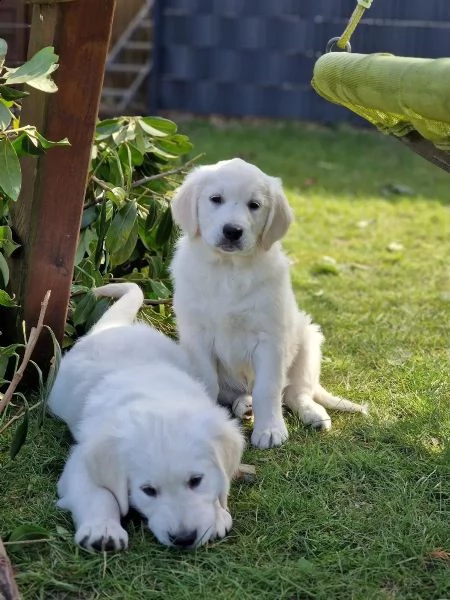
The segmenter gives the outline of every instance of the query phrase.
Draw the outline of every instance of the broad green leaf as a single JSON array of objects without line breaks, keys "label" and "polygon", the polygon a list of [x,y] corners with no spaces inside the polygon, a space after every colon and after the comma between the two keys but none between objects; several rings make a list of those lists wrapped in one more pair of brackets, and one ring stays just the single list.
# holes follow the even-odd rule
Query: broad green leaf
[{"label": "broad green leaf", "polygon": [[159,205],[155,200],[151,200],[148,206],[148,212],[145,224],[147,230],[151,230],[154,225],[156,221],[158,216],[158,211]]},{"label": "broad green leaf", "polygon": [[162,118],[158,117],[142,117],[138,119],[139,125],[148,133],[156,137],[165,137],[168,135],[174,135],[177,131],[177,125],[173,122],[167,119]]},{"label": "broad green leaf", "polygon": [[[58,91],[58,88],[52,79],[48,75],[43,77],[35,78],[26,83],[31,87],[47,93],[54,93]],[[58,68],[56,64],[55,69]]]},{"label": "broad green leaf", "polygon": [[108,213],[107,204],[111,205],[111,201],[104,201],[101,206],[100,215],[98,220],[97,218],[97,245],[94,254],[94,262],[97,268],[99,268],[102,261],[103,253],[103,249],[105,237],[107,232],[108,226],[107,211]]},{"label": "broad green leaf", "polygon": [[12,307],[17,306],[17,305],[13,298],[11,298],[5,290],[0,289],[0,306],[8,307]]},{"label": "broad green leaf", "polygon": [[137,206],[135,201],[128,202],[117,212],[112,221],[105,240],[107,249],[112,255],[118,253],[125,244],[130,236],[135,223],[137,219]]},{"label": "broad green leaf", "polygon": [[103,278],[101,274],[96,267],[91,258],[84,258],[81,262],[76,268],[77,275],[76,276],[76,283],[85,286],[89,289],[99,286],[103,285]]},{"label": "broad green leaf", "polygon": [[48,140],[42,135],[37,131],[35,130],[31,132],[27,132],[27,136],[36,138],[40,144],[45,150],[56,147],[66,147],[71,145],[67,137],[61,140],[56,142]]},{"label": "broad green leaf", "polygon": [[12,344],[12,345],[0,348],[0,381],[4,378],[9,361],[11,357],[16,357],[16,361],[18,357],[17,348],[23,346],[20,344]]},{"label": "broad green leaf", "polygon": [[131,153],[132,166],[141,166],[144,160],[144,153],[135,145],[131,143],[127,143]]},{"label": "broad green leaf", "polygon": [[138,125],[136,128],[136,134],[135,143],[136,147],[141,154],[144,156],[147,151],[147,147],[145,138],[143,132],[142,128]]},{"label": "broad green leaf", "polygon": [[171,294],[170,290],[166,287],[162,281],[158,281],[150,280],[149,282],[152,290],[155,295],[156,295],[157,299],[165,299],[170,298]]},{"label": "broad green leaf", "polygon": [[109,298],[100,298],[97,302],[94,308],[87,318],[86,324],[86,328],[89,329],[97,322],[110,306],[111,302]]},{"label": "broad green leaf", "polygon": [[0,130],[2,131],[7,130],[14,116],[7,106],[6,105],[4,101],[0,97]]},{"label": "broad green leaf", "polygon": [[128,126],[122,126],[120,129],[112,134],[112,138],[115,144],[118,146],[124,142],[128,139]]},{"label": "broad green leaf", "polygon": [[130,259],[135,259],[138,257],[133,254],[136,247],[137,242],[138,238],[138,224],[137,217],[133,224],[132,228],[128,237],[124,244],[113,254],[111,254],[111,262],[113,266],[120,265]]},{"label": "broad green leaf", "polygon": [[16,201],[19,195],[21,186],[21,170],[19,160],[10,140],[6,138],[0,140],[0,186],[7,197],[15,201]]},{"label": "broad green leaf", "polygon": [[124,202],[126,198],[126,192],[123,188],[119,186],[114,186],[116,187],[112,188],[106,192],[106,197],[112,201],[116,206],[120,207]]},{"label": "broad green leaf", "polygon": [[16,69],[7,69],[7,73],[5,79],[6,83],[10,85],[13,84],[24,83],[45,91],[57,91],[56,85],[49,79],[49,75],[58,68],[57,62],[58,57],[54,52],[54,47],[46,47],[37,52],[31,59]]},{"label": "broad green leaf", "polygon": [[155,240],[158,247],[163,246],[169,239],[172,233],[174,228],[170,206],[166,210],[162,217],[157,229],[156,234]]},{"label": "broad green leaf", "polygon": [[4,85],[0,85],[0,96],[8,101],[16,101],[29,95],[29,92],[20,90],[15,90],[17,89]]},{"label": "broad green leaf", "polygon": [[75,265],[79,264],[86,254],[89,254],[89,248],[92,241],[96,239],[97,235],[95,231],[91,227],[87,227],[81,231],[80,235],[77,249],[75,257]]},{"label": "broad green leaf", "polygon": [[149,262],[151,266],[151,274],[153,278],[161,278],[161,274],[162,274],[164,270],[164,266],[162,261],[160,257],[158,256],[153,256],[149,257]]},{"label": "broad green leaf", "polygon": [[81,293],[86,293],[88,292],[90,288],[85,286],[86,285],[75,284],[77,283],[72,283],[71,290],[71,295]]},{"label": "broad green leaf", "polygon": [[107,179],[112,185],[124,188],[125,186],[125,180],[122,165],[118,156],[117,152],[114,152],[109,162],[109,175]]},{"label": "broad green leaf", "polygon": [[0,248],[2,249],[5,256],[8,257],[18,248],[21,246],[13,241],[12,231],[9,226],[0,226]]},{"label": "broad green leaf", "polygon": [[49,532],[44,528],[36,525],[30,524],[25,524],[18,527],[12,531],[8,538],[8,542],[16,542],[30,540],[44,539],[48,539],[51,537]]},{"label": "broad green leaf", "polygon": [[[0,385],[1,387],[3,381],[7,381],[4,378],[6,372],[10,357],[0,355]],[[1,394],[0,397],[1,399]]]},{"label": "broad green leaf", "polygon": [[89,316],[94,309],[96,304],[96,299],[94,295],[89,292],[79,301],[75,309],[73,317],[73,322],[75,326],[83,325],[87,320]]},{"label": "broad green leaf", "polygon": [[7,42],[2,38],[0,38],[0,71],[3,66],[5,57],[7,52],[7,47],[8,49]]},{"label": "broad green leaf", "polygon": [[7,287],[9,280],[9,269],[8,264],[3,254],[0,251],[0,272],[2,276],[3,280],[3,287]]},{"label": "broad green leaf", "polygon": [[25,442],[28,434],[29,422],[28,407],[27,405],[24,416],[16,428],[11,444],[10,449],[10,456],[13,460],[17,455]]},{"label": "broad green leaf", "polygon": [[90,226],[96,220],[97,216],[97,210],[96,206],[91,206],[83,210],[83,212],[80,227],[81,230],[83,230]]},{"label": "broad green leaf", "polygon": [[117,133],[121,128],[123,124],[123,119],[121,118],[115,119],[107,119],[99,122],[96,127],[96,140],[99,141],[106,139],[112,135],[113,133]]},{"label": "broad green leaf", "polygon": [[45,413],[47,401],[55,379],[58,372],[62,356],[61,347],[52,329],[45,325],[45,327],[49,332],[52,339],[53,345],[53,357],[47,377],[45,384],[41,420]]},{"label": "broad green leaf", "polygon": [[176,135],[171,138],[159,140],[156,142],[159,148],[167,152],[178,155],[183,155],[188,153],[193,149],[193,145],[190,141],[188,137],[183,135]]},{"label": "broad green leaf", "polygon": [[157,221],[159,213],[158,208],[158,204],[155,200],[151,200],[148,207],[148,212],[146,218],[139,218],[139,237],[144,245],[148,250],[152,250],[154,244],[155,234],[153,230],[154,226]]},{"label": "broad green leaf", "polygon": [[13,147],[18,157],[21,157],[25,155],[38,156],[44,154],[44,150],[39,143],[37,139],[22,132],[13,142]]},{"label": "broad green leaf", "polygon": [[179,155],[167,152],[153,144],[152,146],[151,144],[150,150],[153,154],[161,157],[165,159],[169,159],[171,160],[175,159]]}]

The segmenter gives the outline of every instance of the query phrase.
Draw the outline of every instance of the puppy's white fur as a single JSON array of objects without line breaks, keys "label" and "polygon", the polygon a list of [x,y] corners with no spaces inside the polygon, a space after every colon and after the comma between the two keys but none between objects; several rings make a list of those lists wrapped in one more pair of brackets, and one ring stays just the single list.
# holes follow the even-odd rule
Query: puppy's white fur
[{"label": "puppy's white fur", "polygon": [[96,295],[120,298],[103,316],[93,329],[74,346],[63,359],[49,399],[50,411],[67,423],[76,442],[58,484],[59,506],[71,511],[76,525],[76,542],[89,549],[122,549],[128,545],[128,537],[119,520],[133,506],[147,518],[149,527],[160,542],[167,545],[195,546],[224,535],[231,528],[232,520],[227,508],[230,479],[238,467],[244,443],[238,425],[230,420],[226,410],[213,404],[202,385],[189,374],[190,366],[182,349],[174,342],[145,324],[133,322],[144,298],[138,285],[131,284],[110,284],[96,290]]},{"label": "puppy's white fur", "polygon": [[[298,309],[291,285],[288,260],[278,242],[285,234],[292,220],[292,214],[279,179],[268,176],[256,167],[239,158],[195,169],[189,174],[173,198],[172,211],[174,219],[185,234],[179,242],[171,267],[175,288],[174,303],[181,343],[187,350],[211,397],[231,405],[239,417],[249,413],[253,399],[254,424],[252,443],[262,449],[280,445],[288,436],[282,413],[282,401],[301,417],[303,422],[317,428],[329,429],[331,421],[325,407],[364,413],[365,407],[331,395],[319,384],[322,334],[308,315]],[[238,232],[239,238],[230,240],[226,233],[226,227]]]}]

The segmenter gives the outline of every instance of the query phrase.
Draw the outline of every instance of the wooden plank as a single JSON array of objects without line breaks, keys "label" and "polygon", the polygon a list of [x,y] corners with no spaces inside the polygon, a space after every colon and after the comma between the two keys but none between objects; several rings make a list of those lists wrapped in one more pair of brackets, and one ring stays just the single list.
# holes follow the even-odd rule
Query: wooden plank
[{"label": "wooden plank", "polygon": [[[42,300],[47,290],[52,290],[46,321],[58,339],[62,340],[71,286],[74,262],[92,145],[116,0],[78,0],[65,3],[34,5],[29,54],[44,46],[54,44],[61,65],[54,75],[59,91],[55,94],[33,93],[24,104],[22,122],[36,125],[48,139],[58,140],[68,136],[71,148],[54,148],[34,162],[28,159],[23,162],[23,190],[13,212],[13,229],[23,245],[22,252],[12,265],[12,286],[21,304],[21,318],[30,326],[36,323]],[[50,340],[43,340],[34,358],[44,366],[51,354]]]},{"label": "wooden plank", "polygon": [[8,44],[7,61],[7,66],[13,67],[24,62],[26,55],[26,50],[28,39],[28,9],[21,3],[16,0],[2,0],[0,3],[0,37],[6,40]]}]

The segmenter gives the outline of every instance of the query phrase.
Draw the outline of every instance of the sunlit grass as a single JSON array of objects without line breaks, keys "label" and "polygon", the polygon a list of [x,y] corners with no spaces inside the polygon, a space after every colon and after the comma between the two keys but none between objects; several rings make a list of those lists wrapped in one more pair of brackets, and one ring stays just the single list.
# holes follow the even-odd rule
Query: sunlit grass
[{"label": "sunlit grass", "polygon": [[53,541],[35,546],[9,549],[25,599],[137,599],[158,598],[223,600],[378,599],[441,599],[450,597],[449,562],[436,549],[450,550],[450,324],[449,207],[450,177],[412,154],[400,144],[370,132],[334,131],[282,124],[212,125],[200,122],[183,125],[199,152],[206,152],[205,163],[239,155],[284,180],[287,193],[297,216],[284,245],[293,262],[292,276],[299,303],[321,325],[325,334],[323,381],[333,392],[370,404],[370,416],[333,414],[334,427],[326,436],[306,430],[293,416],[288,416],[290,439],[282,448],[271,451],[247,450],[244,460],[257,466],[257,484],[233,484],[230,503],[235,528],[226,540],[193,553],[177,553],[159,546],[140,524],[131,525],[130,551],[122,555],[92,556],[73,547],[71,518],[54,508],[55,487],[69,444],[63,425],[49,421],[33,443],[27,444],[14,463],[9,463],[6,446],[2,450],[0,529],[2,536],[24,521],[41,525],[53,532]]}]

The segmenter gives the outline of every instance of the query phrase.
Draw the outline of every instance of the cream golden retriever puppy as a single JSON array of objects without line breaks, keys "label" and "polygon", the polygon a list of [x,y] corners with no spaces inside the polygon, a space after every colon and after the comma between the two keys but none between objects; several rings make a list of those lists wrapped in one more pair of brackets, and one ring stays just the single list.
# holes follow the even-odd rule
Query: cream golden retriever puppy
[{"label": "cream golden retriever puppy", "polygon": [[162,544],[179,547],[194,547],[226,534],[233,522],[227,507],[230,479],[238,468],[244,443],[236,422],[231,421],[226,410],[213,403],[202,385],[189,374],[189,366],[183,351],[177,344],[145,324],[133,322],[143,301],[142,292],[136,284],[108,284],[96,290],[96,295],[120,298],[63,359],[49,399],[49,407],[52,413],[66,422],[76,441],[58,484],[59,506],[72,512],[76,527],[75,542],[89,549],[116,550],[127,547],[128,537],[119,520],[132,506],[146,518],[150,529]]},{"label": "cream golden retriever puppy", "polygon": [[282,401],[299,416],[304,423],[320,429],[328,429],[332,424],[326,408],[365,413],[366,408],[330,394],[319,384],[322,336],[320,329],[297,305],[291,284],[288,260],[279,243],[292,221],[292,214],[279,179],[267,175],[255,166],[237,158],[198,168],[190,172],[172,200],[173,217],[184,233],[178,245],[171,267],[175,287],[174,304],[181,343],[189,355],[210,396],[232,406],[235,413],[241,417],[254,412],[253,445],[262,449],[280,445],[288,436],[282,412]]}]

